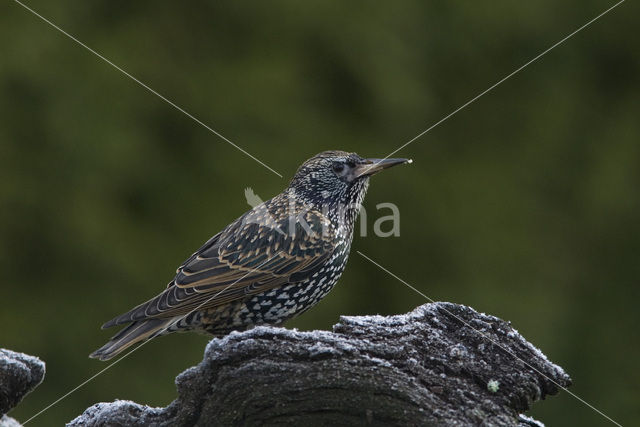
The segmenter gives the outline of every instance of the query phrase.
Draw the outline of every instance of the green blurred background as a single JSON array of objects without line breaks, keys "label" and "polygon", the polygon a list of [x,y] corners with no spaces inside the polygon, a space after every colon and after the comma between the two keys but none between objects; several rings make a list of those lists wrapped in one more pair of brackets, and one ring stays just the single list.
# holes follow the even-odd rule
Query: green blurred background
[{"label": "green blurred background", "polygon": [[[0,4],[0,192],[1,346],[39,356],[48,363],[45,381],[11,415],[21,422],[107,365],[86,357],[113,334],[99,329],[101,323],[156,294],[170,281],[177,265],[210,236],[248,209],[242,190],[248,186],[265,199],[280,192],[301,162],[326,148],[356,151],[365,156],[384,156],[610,6],[612,1],[499,1],[305,2],[185,2],[113,1],[71,2],[30,0],[30,6],[284,175],[275,175],[9,0]],[[571,390],[619,422],[630,425],[640,417],[639,279],[640,275],[640,54],[637,21],[639,6],[629,1],[398,153],[416,162],[374,178],[365,203],[369,216],[369,237],[355,237],[354,246],[435,299],[462,303],[506,319],[574,378]],[[200,361],[207,337],[175,334],[148,344],[30,423],[34,426],[58,425],[72,419],[94,402],[127,399],[164,406],[175,398],[174,375]],[[320,305],[287,326],[303,329],[329,329],[341,314],[402,314],[425,302],[422,298],[354,253],[339,285]],[[533,408],[530,414],[551,425],[607,425],[605,419],[563,391]],[[401,237],[380,239],[371,232],[380,202],[395,202],[401,211]]]}]

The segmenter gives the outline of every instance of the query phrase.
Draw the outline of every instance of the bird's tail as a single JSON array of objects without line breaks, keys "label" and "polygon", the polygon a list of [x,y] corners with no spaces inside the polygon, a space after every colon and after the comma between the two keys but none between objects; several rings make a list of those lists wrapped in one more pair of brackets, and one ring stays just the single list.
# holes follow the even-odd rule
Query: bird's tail
[{"label": "bird's tail", "polygon": [[104,361],[112,358],[134,344],[147,340],[161,334],[165,329],[174,320],[173,318],[165,319],[156,319],[152,318],[134,322],[129,325],[120,331],[108,342],[102,347],[91,353],[89,357],[98,359]]}]

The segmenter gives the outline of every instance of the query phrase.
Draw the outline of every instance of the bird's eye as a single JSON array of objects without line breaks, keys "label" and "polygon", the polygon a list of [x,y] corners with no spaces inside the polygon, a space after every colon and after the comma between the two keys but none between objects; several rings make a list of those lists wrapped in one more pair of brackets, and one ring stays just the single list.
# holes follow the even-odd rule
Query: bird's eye
[{"label": "bird's eye", "polygon": [[339,163],[338,164],[334,164],[333,167],[334,172],[339,173],[341,173],[344,169],[344,165]]}]

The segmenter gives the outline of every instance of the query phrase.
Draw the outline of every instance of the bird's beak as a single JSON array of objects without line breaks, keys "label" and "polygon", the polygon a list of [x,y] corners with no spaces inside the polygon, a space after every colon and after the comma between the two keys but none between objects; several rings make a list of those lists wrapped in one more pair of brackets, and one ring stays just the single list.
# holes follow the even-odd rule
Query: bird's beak
[{"label": "bird's beak", "polygon": [[358,178],[364,176],[370,176],[383,170],[400,164],[408,164],[412,163],[412,159],[398,158],[392,158],[382,159],[370,158],[368,159],[364,159],[364,162],[357,165],[354,171],[355,177]]}]

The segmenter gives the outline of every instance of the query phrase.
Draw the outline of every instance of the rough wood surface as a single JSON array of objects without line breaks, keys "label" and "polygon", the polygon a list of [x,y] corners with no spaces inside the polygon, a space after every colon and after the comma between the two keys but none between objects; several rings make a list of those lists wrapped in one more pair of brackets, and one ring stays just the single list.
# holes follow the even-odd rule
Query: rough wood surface
[{"label": "rough wood surface", "polygon": [[185,371],[176,378],[178,398],[166,408],[154,408],[127,401],[95,404],[71,422],[71,426],[116,425],[422,425],[499,425],[503,426],[536,425],[535,421],[521,415],[532,403],[558,391],[557,385],[570,386],[569,376],[517,333],[508,323],[495,317],[479,313],[465,306],[448,303],[422,305],[407,315],[387,316],[342,317],[332,332],[323,331],[303,332],[271,327],[261,327],[210,341],[200,364]]},{"label": "rough wood surface", "polygon": [[20,424],[11,418],[4,415],[19,403],[25,395],[34,389],[43,380],[45,372],[45,364],[39,358],[5,349],[0,349],[0,426],[15,426]]}]

